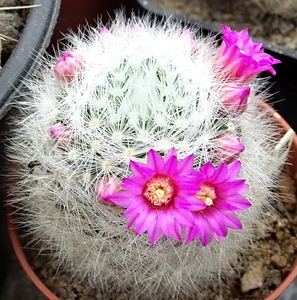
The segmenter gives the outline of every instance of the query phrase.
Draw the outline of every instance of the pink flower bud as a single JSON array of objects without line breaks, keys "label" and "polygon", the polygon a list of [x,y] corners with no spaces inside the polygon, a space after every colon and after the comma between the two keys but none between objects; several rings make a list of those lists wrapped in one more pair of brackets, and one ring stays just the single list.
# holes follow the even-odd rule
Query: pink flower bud
[{"label": "pink flower bud", "polygon": [[57,123],[50,128],[50,134],[53,140],[60,146],[65,147],[69,142],[71,138],[71,134],[69,129],[65,126],[59,122],[60,123]]},{"label": "pink flower bud", "polygon": [[224,162],[229,164],[230,163],[238,159],[239,156],[241,152],[243,152],[245,148],[243,144],[241,143],[240,143],[239,139],[236,134],[230,133],[225,133],[218,136],[216,141],[217,151],[216,149],[217,154],[222,160]]},{"label": "pink flower bud", "polygon": [[250,94],[250,87],[245,87],[233,84],[226,84],[222,89],[222,99],[221,101],[229,113],[234,116],[237,116],[241,114],[246,110],[247,106],[248,98]]},{"label": "pink flower bud", "polygon": [[141,35],[144,31],[142,27],[138,24],[134,24],[131,28],[131,29],[130,33],[131,37],[137,37]]},{"label": "pink flower bud", "polygon": [[196,45],[193,38],[193,35],[190,29],[187,29],[183,31],[183,32],[180,36],[180,40],[183,45],[190,50],[191,53],[195,53],[197,50]]},{"label": "pink flower bud", "polygon": [[115,193],[121,190],[121,186],[120,185],[114,178],[110,177],[106,178],[103,178],[98,180],[95,187],[95,194],[99,202],[105,205],[110,206],[116,206],[116,204],[110,201],[109,197]]},{"label": "pink flower bud", "polygon": [[64,81],[70,82],[75,76],[82,68],[84,64],[84,59],[82,55],[76,52],[72,51],[66,51],[63,56],[59,59],[54,68],[54,73],[56,77]]},{"label": "pink flower bud", "polygon": [[111,33],[109,29],[105,27],[104,26],[101,30],[101,37],[107,37],[111,35]]}]

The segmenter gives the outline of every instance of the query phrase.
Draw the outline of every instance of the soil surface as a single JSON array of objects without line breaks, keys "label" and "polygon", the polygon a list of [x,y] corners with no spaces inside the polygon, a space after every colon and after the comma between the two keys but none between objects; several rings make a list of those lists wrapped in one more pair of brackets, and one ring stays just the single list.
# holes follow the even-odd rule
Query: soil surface
[{"label": "soil surface", "polygon": [[150,0],[153,4],[168,11],[197,20],[208,22],[217,25],[218,29],[222,23],[238,31],[248,27],[249,32],[252,37],[260,38],[288,48],[297,52],[297,0]]}]

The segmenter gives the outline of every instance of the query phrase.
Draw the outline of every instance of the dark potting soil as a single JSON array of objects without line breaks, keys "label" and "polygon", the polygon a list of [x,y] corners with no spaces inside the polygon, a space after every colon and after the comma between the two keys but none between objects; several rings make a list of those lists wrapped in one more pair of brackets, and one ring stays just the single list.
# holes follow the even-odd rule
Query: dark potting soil
[{"label": "dark potting soil", "polygon": [[[25,25],[26,20],[30,9],[24,9],[12,10],[6,9],[8,10],[0,10],[0,34],[7,36],[7,39],[5,36],[0,42],[0,58],[1,68],[5,64],[16,45],[18,40]],[[19,6],[30,5],[32,1],[30,0],[0,0],[0,8],[7,7],[14,7]]]}]

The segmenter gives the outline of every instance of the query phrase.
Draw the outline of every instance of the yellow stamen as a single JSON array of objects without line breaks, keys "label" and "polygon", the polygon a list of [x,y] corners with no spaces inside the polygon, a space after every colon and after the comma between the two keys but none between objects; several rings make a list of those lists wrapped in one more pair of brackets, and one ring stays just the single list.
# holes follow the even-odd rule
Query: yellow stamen
[{"label": "yellow stamen", "polygon": [[208,206],[209,206],[213,205],[214,201],[216,198],[216,194],[215,190],[213,186],[207,183],[204,183],[200,185],[201,190],[196,194],[196,197],[203,202]]},{"label": "yellow stamen", "polygon": [[176,192],[175,184],[171,178],[167,176],[159,174],[156,175],[146,182],[143,193],[144,198],[151,204],[155,206],[160,207],[166,205],[167,205],[174,199]]}]

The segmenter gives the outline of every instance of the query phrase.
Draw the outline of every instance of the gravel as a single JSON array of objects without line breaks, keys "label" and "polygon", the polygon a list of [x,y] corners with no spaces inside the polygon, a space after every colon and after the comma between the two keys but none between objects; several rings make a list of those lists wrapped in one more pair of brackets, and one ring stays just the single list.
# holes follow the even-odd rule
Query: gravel
[{"label": "gravel", "polygon": [[295,51],[297,51],[297,0],[152,0],[151,2],[157,6],[180,15],[189,17],[195,20],[208,22],[218,26],[223,23],[235,30],[239,31],[244,28],[249,28],[249,32],[251,36],[269,41],[275,44],[283,46]]}]

